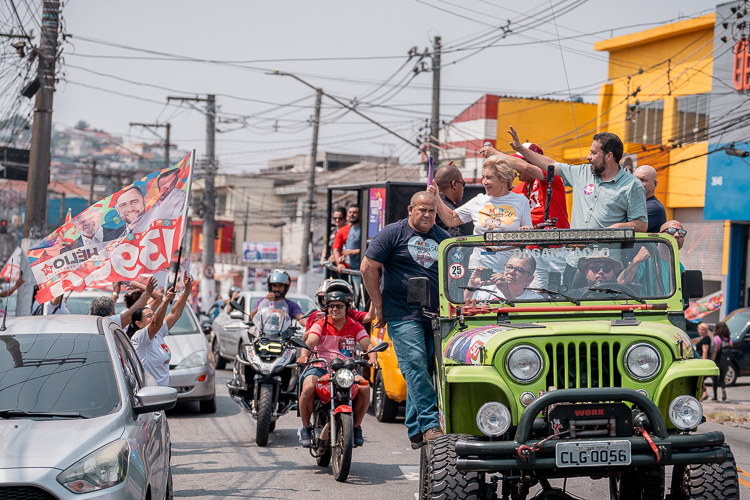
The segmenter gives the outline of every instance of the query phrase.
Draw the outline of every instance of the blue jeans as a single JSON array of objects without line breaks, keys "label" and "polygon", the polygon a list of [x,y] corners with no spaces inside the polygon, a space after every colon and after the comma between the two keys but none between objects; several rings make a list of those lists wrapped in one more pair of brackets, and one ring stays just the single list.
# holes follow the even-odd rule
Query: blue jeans
[{"label": "blue jeans", "polygon": [[433,385],[432,374],[434,367],[434,343],[430,324],[413,321],[392,321],[387,324],[389,336],[392,342],[399,366],[407,384],[406,415],[405,424],[410,438],[433,427],[439,427],[437,404],[437,396]]}]

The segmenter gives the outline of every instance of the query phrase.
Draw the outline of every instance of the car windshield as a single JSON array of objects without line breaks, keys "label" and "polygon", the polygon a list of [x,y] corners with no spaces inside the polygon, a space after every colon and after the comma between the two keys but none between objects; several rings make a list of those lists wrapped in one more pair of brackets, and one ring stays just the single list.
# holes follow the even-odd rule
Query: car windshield
[{"label": "car windshield", "polygon": [[458,242],[450,245],[445,252],[445,281],[449,299],[456,304],[473,299],[484,302],[549,301],[564,302],[623,299],[634,300],[664,298],[671,296],[675,289],[675,260],[671,245],[667,241],[653,239],[633,242],[585,242],[573,244],[553,245],[546,242],[516,243]]},{"label": "car windshield", "polygon": [[[184,312],[175,324],[169,331],[169,335],[193,334],[201,332],[194,317],[188,310],[188,306],[186,305]],[[95,296],[79,296],[71,295],[66,301],[71,314],[88,314],[90,304]],[[121,300],[115,304],[115,310],[118,315],[125,310],[125,305]]]},{"label": "car windshield", "polygon": [[[286,297],[290,300],[300,306],[302,311],[305,315],[316,308],[315,304],[310,300],[305,298],[298,298]],[[250,303],[250,310],[252,311],[256,306],[260,300],[264,298],[262,295],[258,297],[252,297]]]},{"label": "car windshield", "polygon": [[750,312],[734,312],[724,320],[730,331],[733,342],[742,341],[743,333],[750,322]]},{"label": "car windshield", "polygon": [[4,410],[18,410],[29,413],[76,414],[89,418],[106,415],[117,409],[120,399],[111,357],[104,336],[95,334],[48,334],[0,335],[0,413]]}]

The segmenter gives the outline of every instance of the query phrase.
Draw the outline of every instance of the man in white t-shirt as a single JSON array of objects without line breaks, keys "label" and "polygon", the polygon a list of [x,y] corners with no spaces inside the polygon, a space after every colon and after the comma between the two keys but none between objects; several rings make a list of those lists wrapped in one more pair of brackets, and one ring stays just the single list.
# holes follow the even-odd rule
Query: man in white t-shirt
[{"label": "man in white t-shirt", "polygon": [[465,290],[465,299],[475,299],[479,301],[487,301],[498,300],[498,297],[512,301],[521,300],[541,299],[541,295],[526,289],[533,279],[536,268],[536,262],[534,258],[511,257],[504,267],[504,273],[493,273],[487,282],[481,280],[481,271],[486,268],[481,267],[474,270],[469,281],[468,287],[479,287],[479,290]]}]

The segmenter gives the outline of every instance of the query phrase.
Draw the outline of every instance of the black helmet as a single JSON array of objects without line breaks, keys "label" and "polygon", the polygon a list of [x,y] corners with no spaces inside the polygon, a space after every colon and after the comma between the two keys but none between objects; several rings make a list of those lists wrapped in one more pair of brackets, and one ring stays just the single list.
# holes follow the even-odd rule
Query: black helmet
[{"label": "black helmet", "polygon": [[316,294],[316,298],[321,308],[324,308],[325,304],[324,298],[326,293],[333,291],[341,291],[353,295],[353,290],[348,282],[340,279],[330,279],[330,278],[323,281],[318,288]]},{"label": "black helmet", "polygon": [[270,293],[271,291],[271,284],[281,284],[285,285],[284,290],[281,295],[281,298],[284,298],[288,292],[291,284],[291,279],[289,275],[282,269],[274,269],[268,277],[267,280],[267,288]]},{"label": "black helmet", "polygon": [[335,291],[330,291],[325,294],[325,304],[327,305],[331,302],[335,301],[339,301],[343,302],[346,306],[347,310],[351,305],[353,298],[353,294],[344,291],[334,290]]}]

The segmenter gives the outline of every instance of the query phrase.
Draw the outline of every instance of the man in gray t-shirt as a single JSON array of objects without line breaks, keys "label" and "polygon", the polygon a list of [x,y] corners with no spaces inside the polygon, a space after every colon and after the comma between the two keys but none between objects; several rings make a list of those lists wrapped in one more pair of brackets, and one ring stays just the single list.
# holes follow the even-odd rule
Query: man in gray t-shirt
[{"label": "man in gray t-shirt", "polygon": [[543,169],[550,165],[555,165],[555,174],[561,177],[565,185],[573,189],[573,202],[570,223],[571,229],[599,229],[609,227],[632,227],[638,232],[646,232],[648,225],[645,191],[640,181],[619,165],[623,152],[623,144],[615,134],[605,132],[594,135],[588,159],[589,164],[579,165],[571,165],[560,163],[523,147],[515,130],[511,127],[512,147],[531,163]]}]

